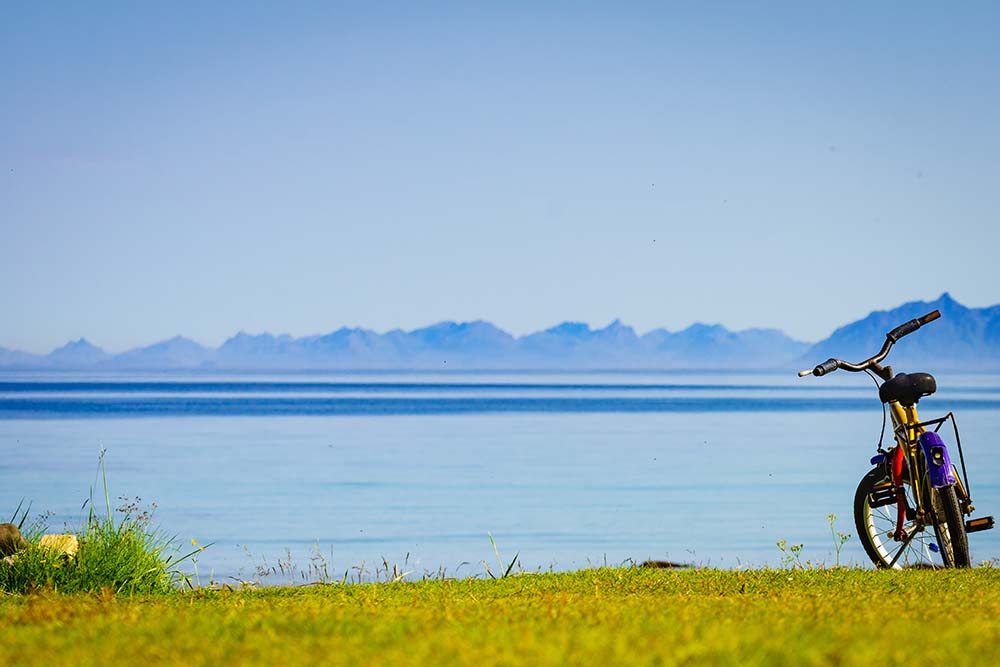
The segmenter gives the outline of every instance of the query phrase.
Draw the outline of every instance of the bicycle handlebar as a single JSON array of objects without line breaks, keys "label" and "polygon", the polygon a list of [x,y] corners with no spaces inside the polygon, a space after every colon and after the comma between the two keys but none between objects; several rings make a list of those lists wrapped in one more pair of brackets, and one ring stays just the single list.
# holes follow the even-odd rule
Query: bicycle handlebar
[{"label": "bicycle handlebar", "polygon": [[887,338],[891,339],[894,343],[904,336],[917,330],[922,326],[940,317],[940,311],[936,310],[922,317],[911,320],[897,327],[888,333]]},{"label": "bicycle handlebar", "polygon": [[798,373],[800,378],[811,374],[819,377],[837,370],[842,369],[852,372],[860,372],[875,366],[886,357],[894,344],[903,337],[916,331],[921,327],[941,317],[940,310],[935,310],[919,318],[915,318],[896,327],[886,334],[886,340],[881,349],[876,355],[860,363],[851,363],[839,359],[831,358],[810,370],[804,370]]}]

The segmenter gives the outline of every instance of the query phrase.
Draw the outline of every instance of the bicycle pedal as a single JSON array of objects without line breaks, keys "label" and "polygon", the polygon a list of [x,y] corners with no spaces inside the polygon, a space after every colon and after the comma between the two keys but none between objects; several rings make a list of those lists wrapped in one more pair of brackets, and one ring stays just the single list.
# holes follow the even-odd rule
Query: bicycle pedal
[{"label": "bicycle pedal", "polygon": [[973,519],[966,521],[966,532],[969,533],[977,532],[992,529],[994,526],[994,516],[987,516]]},{"label": "bicycle pedal", "polygon": [[891,486],[883,488],[878,488],[869,495],[869,503],[870,507],[875,508],[885,506],[892,504],[896,504],[897,498],[895,491]]}]

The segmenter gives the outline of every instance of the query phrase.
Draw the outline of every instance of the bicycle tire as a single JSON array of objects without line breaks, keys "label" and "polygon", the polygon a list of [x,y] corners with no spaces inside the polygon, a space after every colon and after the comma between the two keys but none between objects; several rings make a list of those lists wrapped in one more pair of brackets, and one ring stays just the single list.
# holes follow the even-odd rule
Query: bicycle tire
[{"label": "bicycle tire", "polygon": [[960,507],[954,485],[949,485],[935,490],[939,497],[944,516],[944,522],[948,531],[947,539],[950,543],[950,549],[943,543],[942,535],[938,535],[939,545],[950,561],[949,566],[960,568],[969,567],[971,563],[964,517]]},{"label": "bicycle tire", "polygon": [[[927,568],[940,568],[948,564],[939,561],[934,553],[938,540],[936,535],[929,525],[914,535],[911,541],[904,543],[894,541],[892,537],[895,526],[897,508],[895,502],[878,507],[872,508],[870,502],[872,492],[891,488],[891,480],[882,466],[876,466],[861,479],[856,491],[854,503],[854,516],[858,537],[867,555],[878,569]],[[911,508],[915,506],[912,487],[906,482],[907,502]],[[914,528],[913,522],[908,520],[903,527],[910,531]]]}]

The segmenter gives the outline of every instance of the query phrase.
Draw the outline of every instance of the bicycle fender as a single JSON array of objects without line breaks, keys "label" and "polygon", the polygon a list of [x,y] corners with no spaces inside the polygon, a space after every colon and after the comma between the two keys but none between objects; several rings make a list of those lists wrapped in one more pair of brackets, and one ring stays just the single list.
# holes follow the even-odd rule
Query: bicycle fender
[{"label": "bicycle fender", "polygon": [[930,483],[933,488],[942,488],[956,483],[956,479],[953,473],[953,469],[947,448],[941,437],[936,432],[925,432],[919,436],[919,442],[923,450],[928,469]]}]

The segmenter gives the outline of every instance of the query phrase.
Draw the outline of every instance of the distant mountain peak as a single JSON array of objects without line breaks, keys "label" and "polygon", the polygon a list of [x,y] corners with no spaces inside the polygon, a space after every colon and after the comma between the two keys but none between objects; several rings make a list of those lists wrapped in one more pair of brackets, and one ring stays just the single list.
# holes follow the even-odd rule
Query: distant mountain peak
[{"label": "distant mountain peak", "polygon": [[610,332],[619,331],[633,331],[632,327],[623,323],[620,318],[616,318],[602,329],[598,331]]},{"label": "distant mountain peak", "polygon": [[214,355],[214,351],[209,349],[190,339],[180,335],[160,341],[147,346],[136,348],[117,355],[108,362],[117,367],[141,369],[180,368],[197,367]]},{"label": "distant mountain peak", "polygon": [[81,337],[75,341],[71,341],[49,353],[45,357],[50,363],[66,367],[86,367],[101,362],[109,356],[105,351]]},{"label": "distant mountain peak", "polygon": [[958,312],[966,312],[970,309],[955,300],[948,292],[944,292],[940,297],[934,301],[927,304],[927,308],[941,310],[943,314],[948,314]]},{"label": "distant mountain peak", "polygon": [[630,339],[637,337],[634,329],[630,326],[623,324],[620,319],[616,319],[602,329],[595,331],[594,335],[606,338],[614,338],[615,340]]},{"label": "distant mountain peak", "polygon": [[139,349],[146,350],[157,348],[195,347],[205,349],[200,344],[193,340],[179,334],[172,337]]},{"label": "distant mountain peak", "polygon": [[591,328],[587,323],[574,321],[565,321],[535,334],[528,335],[549,334],[559,335],[582,336],[591,333]]},{"label": "distant mountain peak", "polygon": [[684,332],[693,333],[729,333],[729,329],[720,324],[710,324],[695,322],[682,331]]},{"label": "distant mountain peak", "polygon": [[62,350],[67,351],[99,350],[104,351],[97,346],[93,344],[84,337],[80,337],[79,339],[70,341],[53,351],[54,352]]}]

